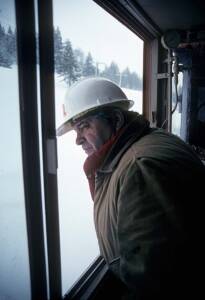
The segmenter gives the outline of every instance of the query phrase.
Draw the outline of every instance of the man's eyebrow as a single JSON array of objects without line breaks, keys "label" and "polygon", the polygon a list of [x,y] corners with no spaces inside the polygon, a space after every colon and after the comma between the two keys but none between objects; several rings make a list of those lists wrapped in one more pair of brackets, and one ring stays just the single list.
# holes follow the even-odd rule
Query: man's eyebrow
[{"label": "man's eyebrow", "polygon": [[80,121],[74,125],[78,128],[80,127],[89,121],[88,117],[87,119]]}]

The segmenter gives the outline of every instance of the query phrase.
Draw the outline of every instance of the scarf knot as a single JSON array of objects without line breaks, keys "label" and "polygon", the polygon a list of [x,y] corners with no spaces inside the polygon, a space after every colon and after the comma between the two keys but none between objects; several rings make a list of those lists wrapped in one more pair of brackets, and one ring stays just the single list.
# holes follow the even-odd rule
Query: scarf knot
[{"label": "scarf knot", "polygon": [[91,155],[86,158],[83,168],[85,173],[88,180],[90,191],[92,198],[93,199],[94,199],[95,181],[95,175],[97,170],[99,169],[103,162],[106,156],[106,155],[120,134],[122,130],[120,130],[114,135],[112,135],[110,139],[104,144],[103,144],[99,150],[95,152]]}]

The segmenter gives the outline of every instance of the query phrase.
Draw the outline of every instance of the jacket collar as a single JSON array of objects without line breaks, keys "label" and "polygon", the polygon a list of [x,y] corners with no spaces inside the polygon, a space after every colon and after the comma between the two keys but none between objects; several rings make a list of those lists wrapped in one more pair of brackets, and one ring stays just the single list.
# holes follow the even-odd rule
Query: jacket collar
[{"label": "jacket collar", "polygon": [[136,113],[130,112],[131,114],[131,120],[128,124],[124,129],[106,156],[104,161],[100,169],[98,169],[97,174],[99,174],[97,175],[114,172],[113,171],[118,164],[121,158],[126,151],[134,142],[138,140],[143,136],[147,134],[150,130],[149,121],[148,121],[142,116]]}]

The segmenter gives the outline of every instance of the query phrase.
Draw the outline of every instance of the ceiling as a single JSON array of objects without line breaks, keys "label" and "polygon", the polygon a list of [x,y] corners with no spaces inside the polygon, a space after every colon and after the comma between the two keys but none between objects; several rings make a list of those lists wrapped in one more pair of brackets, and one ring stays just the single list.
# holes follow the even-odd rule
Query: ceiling
[{"label": "ceiling", "polygon": [[156,25],[162,30],[160,31],[165,31],[169,29],[191,29],[199,26],[205,28],[205,0],[137,0],[133,2],[136,2]]}]

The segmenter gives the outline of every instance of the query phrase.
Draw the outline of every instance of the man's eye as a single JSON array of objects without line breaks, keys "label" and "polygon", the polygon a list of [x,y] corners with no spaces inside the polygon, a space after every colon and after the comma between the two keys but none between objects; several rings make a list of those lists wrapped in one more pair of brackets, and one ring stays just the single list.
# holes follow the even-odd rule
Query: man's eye
[{"label": "man's eye", "polygon": [[78,128],[81,132],[82,130],[89,127],[89,124],[87,123],[83,123],[79,125]]}]

